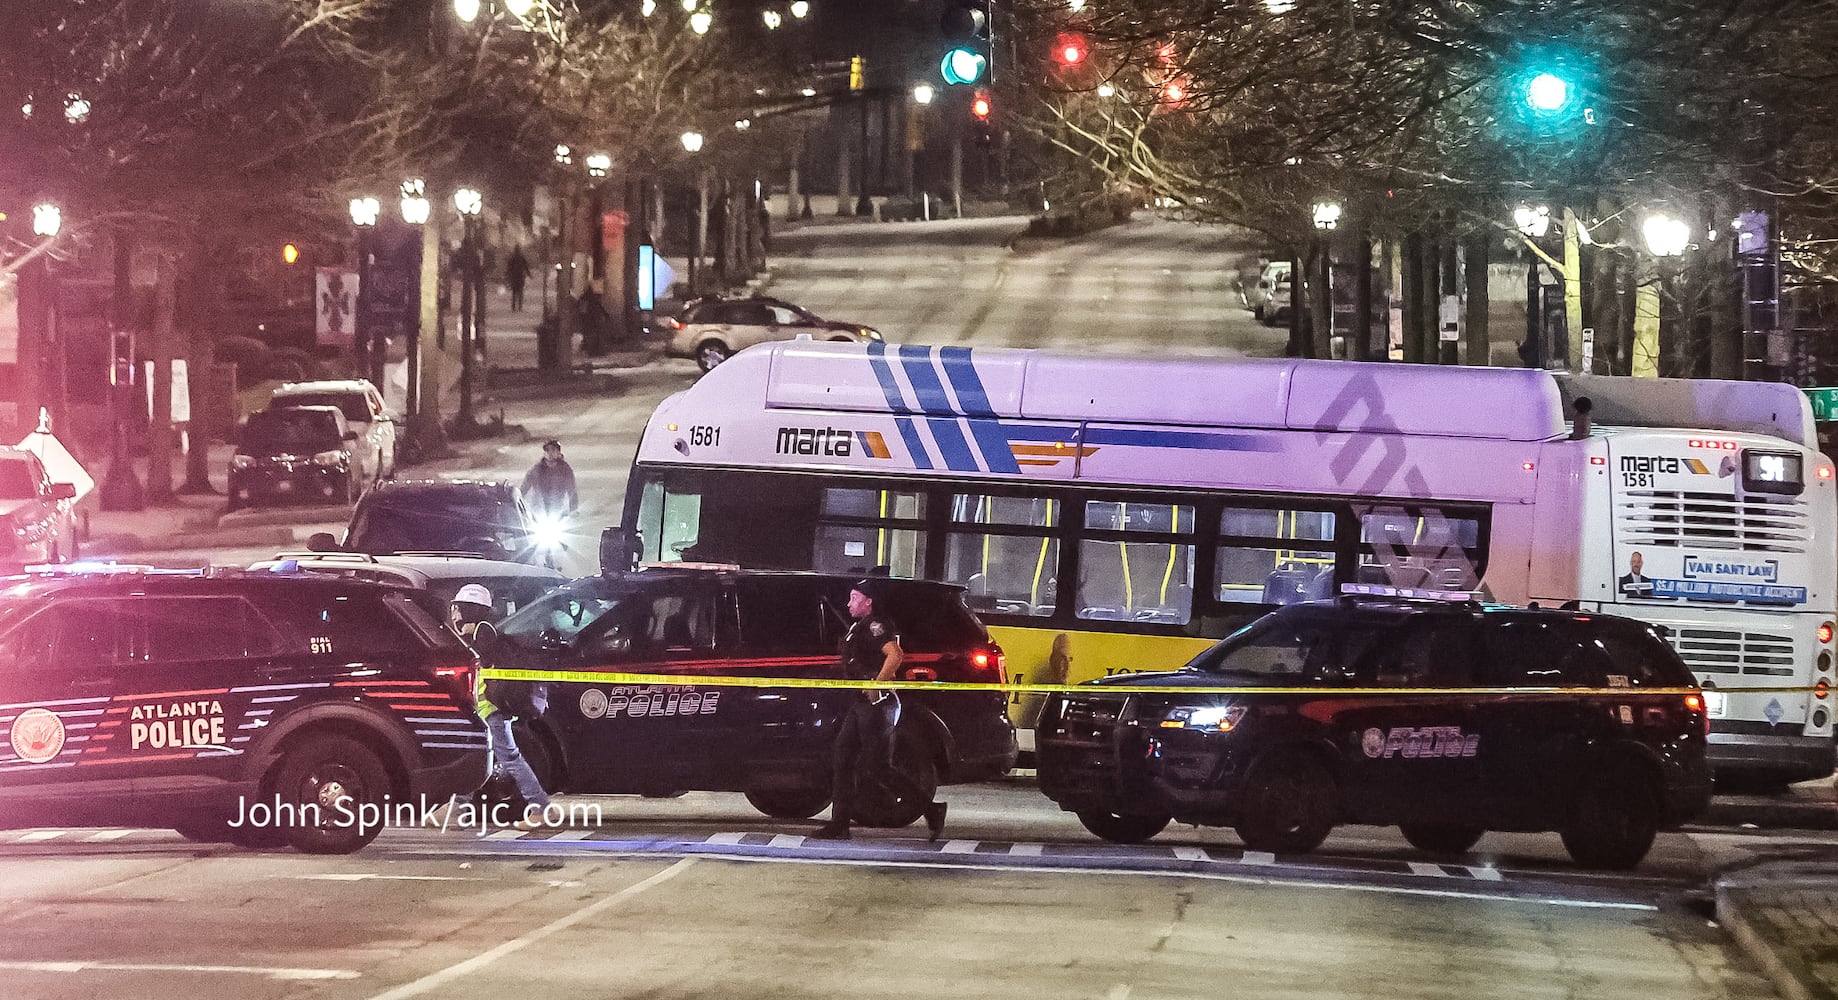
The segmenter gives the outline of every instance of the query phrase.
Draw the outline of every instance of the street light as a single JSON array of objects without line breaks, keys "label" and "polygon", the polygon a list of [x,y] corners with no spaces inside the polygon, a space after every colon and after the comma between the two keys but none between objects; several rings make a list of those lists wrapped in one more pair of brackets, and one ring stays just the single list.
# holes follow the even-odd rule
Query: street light
[{"label": "street light", "polygon": [[[475,189],[463,187],[455,191],[454,200],[455,209],[464,216],[470,218],[478,216],[482,211],[482,194]],[[375,199],[369,199],[373,204]],[[354,202],[354,214],[356,202]]]},{"label": "street light", "polygon": [[484,309],[483,251],[480,245],[480,218],[483,208],[483,197],[479,190],[462,186],[454,193],[453,203],[463,220],[463,236],[461,249],[456,262],[462,281],[460,320],[461,373],[459,408],[455,420],[464,433],[470,433],[476,426],[473,414],[472,395],[475,344],[482,341],[482,324]]},{"label": "street light", "polygon": [[1269,13],[1275,15],[1281,15],[1289,13],[1295,6],[1295,0],[1264,0],[1264,6]]},{"label": "street light", "polygon": [[690,153],[698,153],[704,146],[704,137],[702,133],[691,130],[682,134],[680,140],[684,149]]},{"label": "street light", "polygon": [[1541,72],[1532,77],[1526,84],[1525,95],[1526,104],[1536,113],[1548,115],[1555,114],[1567,110],[1571,102],[1571,85],[1566,79],[1550,72]]},{"label": "street light", "polygon": [[1656,257],[1677,257],[1683,255],[1690,243],[1690,226],[1682,220],[1663,213],[1655,213],[1647,216],[1642,222],[1642,233],[1649,252]]},{"label": "street light", "polygon": [[429,219],[431,214],[431,201],[426,197],[425,182],[417,178],[405,181],[401,186],[401,195],[400,208],[404,222],[413,225],[425,225]]},{"label": "street light", "polygon": [[1111,98],[1115,95],[1116,91],[1115,87],[1109,82],[1099,84],[1096,90],[1096,95],[1100,98],[1107,99]]},{"label": "street light", "polygon": [[610,155],[603,153],[596,153],[588,156],[585,162],[590,177],[603,178],[609,174],[612,163]]},{"label": "street light", "polygon": [[701,4],[701,0],[682,0],[682,8],[687,13],[692,13],[698,9]]},{"label": "street light", "polygon": [[520,20],[524,19],[535,6],[535,0],[503,0],[506,11]]},{"label": "street light", "polygon": [[555,147],[555,160],[558,164],[565,165],[570,165],[572,162],[572,151],[571,147],[565,144],[560,144]]},{"label": "street light", "polygon": [[779,11],[772,9],[768,9],[762,12],[762,17],[765,27],[769,30],[777,30],[782,24],[783,18]]},{"label": "street light", "polygon": [[469,24],[475,21],[481,10],[480,0],[454,0],[453,6],[456,16],[463,22]]},{"label": "street light", "polygon": [[929,105],[935,97],[935,89],[929,84],[922,83],[914,86],[913,91],[913,98],[916,104],[923,105]]},{"label": "street light", "polygon": [[789,10],[793,17],[797,19],[803,19],[808,16],[810,9],[810,4],[805,0],[795,0],[789,5]]},{"label": "street light", "polygon": [[35,235],[48,239],[57,236],[61,229],[61,209],[55,204],[44,203],[33,206],[33,231]]},{"label": "street light", "polygon": [[1522,204],[1514,209],[1513,215],[1515,227],[1524,235],[1531,238],[1542,238],[1547,234],[1551,222],[1549,206],[1541,204],[1536,206]]},{"label": "street light", "polygon": [[745,131],[751,128],[752,123],[750,119],[738,119],[735,123],[735,128],[740,131]]},{"label": "street light", "polygon": [[80,123],[87,119],[91,110],[91,103],[76,93],[69,93],[65,103],[65,116],[68,123],[75,124]]},{"label": "street light", "polygon": [[641,7],[641,15],[647,18],[652,17],[657,8],[656,0],[642,0]]},{"label": "street light", "polygon": [[1329,231],[1336,229],[1343,210],[1339,203],[1332,201],[1323,201],[1313,204],[1313,223],[1318,230]]},{"label": "street light", "polygon": [[700,9],[692,13],[689,19],[690,28],[698,35],[706,35],[712,27],[712,13],[705,9]]},{"label": "street light", "polygon": [[381,209],[379,200],[373,197],[352,198],[349,204],[350,217],[355,225],[362,228],[375,226],[380,219]]}]

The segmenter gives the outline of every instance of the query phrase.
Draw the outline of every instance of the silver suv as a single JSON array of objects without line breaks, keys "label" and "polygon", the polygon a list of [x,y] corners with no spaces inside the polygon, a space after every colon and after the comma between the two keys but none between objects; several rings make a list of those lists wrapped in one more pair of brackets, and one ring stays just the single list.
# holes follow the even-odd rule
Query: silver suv
[{"label": "silver suv", "polygon": [[394,476],[396,463],[396,426],[386,412],[382,396],[372,383],[362,378],[286,383],[274,390],[268,405],[271,409],[305,406],[332,406],[340,410],[349,426],[358,436],[352,447],[353,461],[361,483],[374,483]]}]

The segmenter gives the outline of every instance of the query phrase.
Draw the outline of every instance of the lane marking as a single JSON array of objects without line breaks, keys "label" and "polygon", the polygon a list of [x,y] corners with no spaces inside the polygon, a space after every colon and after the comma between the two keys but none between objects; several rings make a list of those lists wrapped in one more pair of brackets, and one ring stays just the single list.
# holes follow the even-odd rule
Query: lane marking
[{"label": "lane marking", "polygon": [[1255,866],[1276,866],[1276,858],[1274,853],[1270,852],[1245,850],[1240,860],[1240,864]]},{"label": "lane marking", "polygon": [[481,839],[489,841],[504,841],[521,839],[527,835],[527,831],[512,829],[504,829],[488,834]]},{"label": "lane marking", "polygon": [[377,873],[311,873],[285,876],[290,879],[347,882],[354,882],[380,880],[393,881],[420,881],[427,882],[450,881],[480,881],[484,879],[468,877],[425,875],[397,875]]},{"label": "lane marking", "polygon": [[800,835],[780,834],[773,836],[768,846],[774,848],[793,848],[802,847],[806,837]]},{"label": "lane marking", "polygon": [[27,833],[17,838],[17,843],[27,843],[48,841],[62,836],[68,831],[60,830],[40,830]]},{"label": "lane marking", "polygon": [[1011,845],[1008,853],[1012,856],[1021,856],[1040,857],[1043,853],[1044,845],[1031,843],[1027,844],[1018,843]]},{"label": "lane marking", "polygon": [[1407,863],[1413,875],[1444,878],[1451,877],[1447,871],[1437,864],[1417,861],[1411,861]]},{"label": "lane marking", "polygon": [[1185,845],[1171,847],[1174,856],[1177,860],[1186,861],[1211,862],[1212,858],[1205,850],[1197,846]]},{"label": "lane marking", "polygon": [[948,841],[940,850],[940,854],[961,855],[975,854],[980,841],[972,840],[962,840],[954,839]]},{"label": "lane marking", "polygon": [[740,846],[744,841],[745,833],[719,833],[711,836],[706,840],[706,844],[725,846]]},{"label": "lane marking", "polygon": [[129,829],[100,830],[84,838],[85,842],[104,842],[116,840],[127,837],[135,831]]},{"label": "lane marking", "polygon": [[1091,867],[1070,868],[1042,865],[994,864],[963,862],[934,862],[865,858],[834,858],[710,853],[696,854],[696,858],[764,864],[798,864],[909,869],[963,870],[1084,876],[1093,874],[1126,877],[1193,879],[1285,889],[1307,888],[1497,903],[1516,903],[1564,908],[1658,912],[1659,906],[1651,904],[1446,889],[1432,889],[1307,879],[1258,876],[1195,869],[1155,870]]},{"label": "lane marking", "polygon": [[576,842],[588,839],[599,831],[588,829],[565,830],[546,839],[552,842]]},{"label": "lane marking", "polygon": [[1466,866],[1469,873],[1476,879],[1482,881],[1501,882],[1505,881],[1503,874],[1496,868],[1489,866]]},{"label": "lane marking", "polygon": [[287,981],[318,980],[347,980],[360,978],[361,974],[354,970],[240,966],[104,962],[100,961],[16,961],[0,960],[0,970],[51,973],[114,972],[160,972],[252,975]]},{"label": "lane marking", "polygon": [[672,865],[636,883],[485,952],[413,981],[373,996],[370,1000],[403,1000],[425,994],[590,918],[622,902],[676,877],[696,864],[696,858],[683,858]]}]

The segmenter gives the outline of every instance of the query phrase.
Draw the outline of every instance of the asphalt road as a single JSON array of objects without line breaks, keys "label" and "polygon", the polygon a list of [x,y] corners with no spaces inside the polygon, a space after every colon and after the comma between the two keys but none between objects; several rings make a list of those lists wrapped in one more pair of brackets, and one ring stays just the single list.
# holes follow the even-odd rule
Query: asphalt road
[{"label": "asphalt road", "polygon": [[1490,836],[1468,857],[1433,859],[1406,848],[1394,831],[1348,827],[1306,859],[1247,854],[1228,831],[1176,829],[1136,848],[1100,844],[1025,785],[952,788],[949,839],[931,845],[912,831],[867,831],[845,845],[804,840],[813,824],[764,820],[737,795],[695,793],[676,799],[560,799],[600,810],[599,822],[550,833],[390,830],[366,852],[338,859],[197,845],[161,831],[11,831],[0,838],[0,996],[23,998],[153,997],[242,998],[571,997],[1036,996],[1132,998],[1234,995],[1279,997],[1772,996],[1686,898],[1711,868],[1748,858],[1760,842],[1736,834],[1668,833],[1640,871],[1617,876],[1576,871],[1551,836]]}]

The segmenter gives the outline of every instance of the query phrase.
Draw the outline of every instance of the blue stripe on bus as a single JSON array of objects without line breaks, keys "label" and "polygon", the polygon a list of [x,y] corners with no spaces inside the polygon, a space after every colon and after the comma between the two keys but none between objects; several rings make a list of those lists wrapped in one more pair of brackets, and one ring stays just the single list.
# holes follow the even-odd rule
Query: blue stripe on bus
[{"label": "blue stripe on bus", "polygon": [[922,346],[902,345],[898,347],[898,355],[904,370],[915,392],[921,412],[932,414],[947,414],[957,412],[951,405],[936,371],[932,366],[930,349]]},{"label": "blue stripe on bus", "polygon": [[926,420],[948,469],[954,471],[981,471],[975,461],[968,442],[955,418],[934,417]]},{"label": "blue stripe on bus", "polygon": [[989,401],[987,393],[971,360],[971,348],[959,346],[941,347],[938,353],[964,413],[972,417],[993,417],[995,413]]},{"label": "blue stripe on bus", "polygon": [[910,417],[896,417],[896,424],[906,445],[912,462],[917,469],[928,470],[933,468],[922,438]]},{"label": "blue stripe on bus", "polygon": [[[886,344],[877,341],[868,343],[868,356],[871,367],[883,391],[887,403],[892,413],[911,413],[911,408],[907,406],[885,355]],[[923,449],[915,449],[915,454],[923,454]]]},{"label": "blue stripe on bus", "polygon": [[1261,452],[1275,452],[1281,449],[1278,442],[1257,435],[1118,428],[1093,428],[1087,427],[1082,443],[1090,445],[1114,445],[1160,447],[1184,449]]},{"label": "blue stripe on bus", "polygon": [[993,419],[970,418],[969,423],[970,429],[977,442],[990,471],[1000,473],[1020,473],[1019,465],[1010,447],[1010,441],[999,422]]}]

